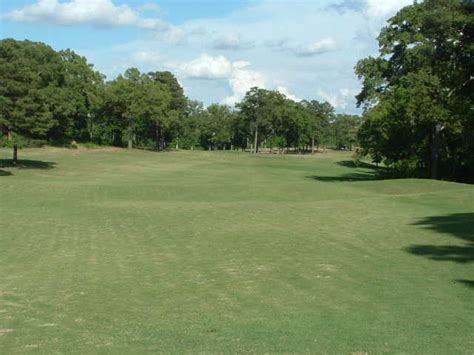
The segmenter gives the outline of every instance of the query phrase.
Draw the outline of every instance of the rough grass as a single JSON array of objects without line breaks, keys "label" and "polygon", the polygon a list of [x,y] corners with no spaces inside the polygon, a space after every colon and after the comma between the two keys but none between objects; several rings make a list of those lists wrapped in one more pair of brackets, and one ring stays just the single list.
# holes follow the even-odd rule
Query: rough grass
[{"label": "rough grass", "polygon": [[[348,153],[329,153],[310,156],[250,156],[244,153],[188,152],[166,153],[113,150],[70,150],[48,148],[20,151],[20,167],[0,167],[0,352],[80,352],[131,353],[156,351],[177,352],[292,352],[341,353],[472,353],[474,345],[474,186],[426,180],[377,180],[371,167],[353,167]],[[1,157],[8,158],[10,151],[0,150]]]}]

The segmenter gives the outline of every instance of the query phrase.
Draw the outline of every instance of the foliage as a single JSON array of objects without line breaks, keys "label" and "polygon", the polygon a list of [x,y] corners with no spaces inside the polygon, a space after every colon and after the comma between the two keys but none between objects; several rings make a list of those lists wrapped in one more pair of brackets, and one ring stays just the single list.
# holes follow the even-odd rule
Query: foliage
[{"label": "foliage", "polygon": [[0,41],[0,124],[1,130],[11,138],[14,133],[35,138],[45,137],[51,128],[58,124],[51,109],[51,101],[50,88],[62,86],[63,80],[60,56],[52,48],[46,45],[27,41],[21,42],[9,39]]},{"label": "foliage", "polygon": [[405,7],[393,17],[379,35],[380,57],[362,59],[355,68],[364,85],[357,98],[359,104],[365,108],[364,121],[358,133],[363,152],[369,155],[377,162],[384,160],[387,166],[414,166],[414,171],[430,172],[432,178],[445,178],[464,179],[474,176],[474,145],[472,141],[474,76],[473,66],[474,4],[457,0],[428,0]]},{"label": "foliage", "polygon": [[357,134],[360,123],[360,118],[354,115],[340,114],[335,116],[333,120],[329,124],[329,137],[336,148],[342,150],[352,150],[353,145],[357,143]]},{"label": "foliage", "polygon": [[34,139],[26,137],[20,135],[16,135],[12,140],[8,139],[8,136],[2,135],[0,135],[0,147],[5,147],[12,148],[14,144],[15,145],[16,145],[20,148],[38,148],[46,146],[49,142],[43,139]]},{"label": "foliage", "polygon": [[200,114],[199,128],[200,126],[200,145],[206,149],[224,149],[230,145],[232,139],[231,132],[231,126],[234,114],[227,105],[212,104]]},{"label": "foliage", "polygon": [[352,125],[337,124],[337,129],[331,124],[336,118],[333,107],[328,102],[309,101],[295,102],[277,91],[256,88],[252,88],[234,108],[215,103],[205,108],[202,103],[187,99],[175,76],[167,71],[157,71],[142,73],[136,68],[130,68],[112,80],[105,82],[105,77],[94,69],[85,58],[68,49],[57,52],[46,44],[9,39],[0,41],[0,129],[14,144],[16,135],[38,139],[48,140],[51,145],[71,146],[71,142],[155,148],[161,150],[172,148],[183,149],[252,149],[255,153],[261,148],[300,151],[315,151],[321,143],[337,140],[337,147],[343,149],[352,148]]}]

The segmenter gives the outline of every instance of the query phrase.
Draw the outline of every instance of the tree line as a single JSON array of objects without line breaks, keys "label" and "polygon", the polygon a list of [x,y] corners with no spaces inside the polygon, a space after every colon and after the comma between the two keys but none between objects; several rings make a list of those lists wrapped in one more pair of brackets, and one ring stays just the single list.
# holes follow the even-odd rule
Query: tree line
[{"label": "tree line", "polygon": [[357,97],[358,103],[364,110],[364,118],[358,136],[362,149],[361,153],[370,156],[374,162],[381,162],[399,172],[401,176],[429,176],[435,179],[444,178],[474,182],[474,5],[473,1],[447,0],[426,0],[403,8],[390,19],[379,35],[379,55],[359,61],[355,69],[363,84],[361,92]]},{"label": "tree line", "polygon": [[313,100],[295,102],[277,91],[253,87],[234,108],[216,103],[206,107],[201,103],[187,98],[174,75],[167,71],[141,73],[137,68],[130,68],[110,82],[81,56],[70,50],[56,51],[44,43],[7,39],[0,41],[0,143],[13,146],[16,160],[16,147],[26,141],[42,140],[52,144],[69,144],[73,141],[98,144],[159,149],[246,149],[256,153],[260,150],[313,152],[322,144],[341,149],[350,149],[357,143],[359,157],[367,157],[401,176],[441,178],[474,182],[474,3],[466,0],[426,0],[403,8],[389,20],[378,36],[379,56],[361,59],[354,68],[362,84],[362,89],[356,97],[358,106],[363,108],[363,117],[335,113],[330,103]]},{"label": "tree line", "polygon": [[351,149],[356,140],[356,131],[361,120],[356,116],[335,114],[333,107],[328,102],[308,101],[296,102],[276,91],[253,87],[234,108],[220,104],[213,104],[207,107],[197,101],[188,99],[184,94],[183,89],[173,74],[167,71],[141,72],[135,68],[128,69],[111,81],[106,81],[104,75],[95,70],[86,58],[69,49],[58,51],[43,43],[5,39],[0,42],[0,132],[3,136],[2,143],[14,147],[15,160],[18,145],[39,140],[53,144],[68,145],[72,142],[91,142],[95,144],[148,148],[163,150],[171,148],[188,149],[246,149],[256,152],[264,148],[280,151],[314,151],[321,144],[329,144],[341,149]]}]

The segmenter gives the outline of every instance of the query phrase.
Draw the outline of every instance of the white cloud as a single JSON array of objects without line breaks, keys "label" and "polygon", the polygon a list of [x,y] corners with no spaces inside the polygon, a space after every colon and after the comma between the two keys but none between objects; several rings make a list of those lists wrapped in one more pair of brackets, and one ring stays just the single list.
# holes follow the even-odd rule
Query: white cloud
[{"label": "white cloud", "polygon": [[335,93],[326,91],[321,89],[317,91],[317,95],[323,99],[331,104],[334,108],[339,109],[345,109],[349,103],[354,101],[354,96],[357,95],[358,91],[354,89],[342,88],[344,89],[340,89]]},{"label": "white cloud", "polygon": [[100,27],[117,26],[132,26],[147,29],[162,29],[170,26],[157,19],[143,18],[134,10],[127,5],[116,5],[110,0],[72,0],[68,2],[60,2],[57,0],[39,0],[35,3],[10,12],[4,15],[4,18],[20,22],[41,23],[67,25],[89,24]]},{"label": "white cloud", "polygon": [[237,69],[242,69],[251,65],[251,63],[247,61],[236,61],[232,63],[232,66]]},{"label": "white cloud", "polygon": [[163,40],[167,43],[177,44],[184,43],[189,37],[206,35],[206,29],[201,26],[194,26],[191,28],[185,25],[179,26],[163,21],[158,18],[150,18],[144,17],[139,13],[144,11],[153,12],[161,11],[159,5],[153,2],[146,3],[135,9],[125,4],[115,5],[113,0],[70,0],[66,2],[55,0],[37,0],[37,2],[9,12],[1,15],[0,18],[20,22],[36,23],[54,25],[70,26],[75,25],[90,25],[101,28],[118,27],[134,27],[149,31],[154,35],[155,39]]},{"label": "white cloud", "polygon": [[280,92],[280,93],[284,95],[288,98],[294,101],[298,102],[302,100],[302,99],[290,93],[289,89],[287,87],[283,86],[277,86],[276,90]]},{"label": "white cloud", "polygon": [[188,62],[169,65],[179,70],[185,77],[193,79],[222,79],[227,80],[229,86],[232,91],[232,95],[223,99],[222,102],[233,106],[237,101],[241,100],[249,89],[255,86],[262,88],[266,87],[266,77],[261,73],[249,68],[251,64],[247,61],[232,61],[221,55],[213,56],[206,54],[202,54],[201,56]]},{"label": "white cloud", "polygon": [[312,56],[332,51],[336,49],[336,43],[334,39],[330,38],[325,38],[319,41],[314,42],[296,49],[295,53],[300,56]]},{"label": "white cloud", "polygon": [[365,12],[366,15],[371,18],[381,18],[386,19],[390,17],[403,7],[407,5],[413,4],[413,0],[367,0],[367,4]]},{"label": "white cloud", "polygon": [[222,79],[229,78],[233,70],[233,66],[231,62],[225,57],[221,55],[217,56],[211,56],[207,54],[204,54],[199,57],[195,59],[177,66],[183,72],[185,76],[189,78],[206,79]]},{"label": "white cloud", "polygon": [[[212,56],[204,54],[195,59],[177,66],[186,77],[197,79],[226,79],[232,91],[232,95],[224,98],[222,102],[226,104],[233,105],[244,97],[248,90],[253,87],[266,88],[268,85],[268,81],[264,74],[258,71],[253,70],[249,68],[251,63],[247,61],[236,61],[232,62],[222,55],[216,56]],[[301,101],[301,99],[290,93],[287,87],[281,85],[276,87],[277,90],[289,98],[295,101]]]},{"label": "white cloud", "polygon": [[253,87],[266,88],[266,78],[262,73],[242,67],[235,67],[229,80],[229,84],[234,94],[225,98],[222,102],[229,105],[233,105],[244,97],[247,91]]}]

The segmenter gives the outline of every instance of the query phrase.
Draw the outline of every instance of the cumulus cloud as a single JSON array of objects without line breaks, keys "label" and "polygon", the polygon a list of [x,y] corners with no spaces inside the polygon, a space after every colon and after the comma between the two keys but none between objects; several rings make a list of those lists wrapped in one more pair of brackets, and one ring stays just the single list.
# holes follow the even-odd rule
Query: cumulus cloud
[{"label": "cumulus cloud", "polygon": [[302,99],[290,93],[289,89],[287,87],[283,86],[277,86],[276,90],[280,92],[280,93],[284,95],[288,98],[292,100],[297,102],[302,101]]},{"label": "cumulus cloud", "polygon": [[190,79],[223,80],[227,80],[229,86],[232,91],[232,95],[223,99],[222,102],[231,105],[233,105],[244,97],[246,92],[252,87],[257,86],[262,88],[266,87],[266,77],[261,73],[249,68],[251,64],[247,61],[232,61],[221,55],[213,56],[206,54],[202,55],[188,62],[176,64],[171,64],[171,66],[179,70],[181,74]]},{"label": "cumulus cloud", "polygon": [[324,90],[320,89],[317,93],[319,97],[328,102],[336,109],[345,109],[349,103],[354,101],[354,96],[357,95],[358,91],[354,89],[342,88],[344,89],[339,89],[336,93],[332,92],[328,92]]},{"label": "cumulus cloud", "polygon": [[368,17],[373,18],[383,18],[385,19],[393,15],[400,9],[405,6],[413,3],[413,0],[367,0],[363,1],[359,0],[343,0],[333,4],[328,5],[326,8],[329,10],[334,10],[341,14],[348,12],[346,11],[364,12]]},{"label": "cumulus cloud", "polygon": [[4,18],[18,22],[41,23],[64,25],[90,24],[99,27],[132,26],[147,29],[155,29],[166,28],[168,25],[157,19],[143,18],[133,9],[126,5],[116,5],[110,0],[73,0],[66,2],[60,2],[57,0],[39,0],[35,3],[12,11],[3,15]]},{"label": "cumulus cloud", "polygon": [[[254,87],[265,88],[271,86],[266,76],[260,72],[250,68],[251,63],[247,61],[231,61],[224,56],[220,55],[216,56],[212,56],[207,54],[202,55],[188,62],[171,65],[179,70],[186,77],[192,79],[200,79],[213,80],[220,79],[227,80],[229,86],[233,94],[225,98],[221,101],[226,104],[233,105],[244,97],[248,90]],[[290,92],[287,87],[280,85],[275,89],[294,101],[301,101],[301,99]]]},{"label": "cumulus cloud", "polygon": [[245,67],[241,68],[236,68],[229,79],[229,84],[233,92],[231,96],[225,98],[222,102],[231,105],[233,105],[244,97],[247,91],[253,87],[266,88],[266,78],[262,73],[249,69]]},{"label": "cumulus cloud", "polygon": [[167,43],[176,44],[180,44],[186,42],[188,38],[195,36],[203,36],[207,31],[201,26],[186,27],[185,25],[179,26],[163,21],[158,18],[143,17],[141,12],[155,12],[160,11],[159,5],[153,2],[145,3],[135,9],[125,4],[118,5],[114,4],[113,0],[70,0],[65,2],[57,0],[37,0],[37,2],[9,12],[1,15],[0,18],[19,22],[36,23],[54,25],[70,26],[77,25],[91,25],[100,28],[123,27],[133,27],[150,31],[156,39],[162,40]]},{"label": "cumulus cloud", "polygon": [[295,49],[295,53],[299,56],[313,56],[335,50],[336,48],[336,42],[331,38],[326,38]]},{"label": "cumulus cloud", "polygon": [[371,18],[381,18],[386,19],[394,14],[404,6],[412,4],[414,0],[367,0],[367,4],[365,12],[366,15]]},{"label": "cumulus cloud", "polygon": [[233,64],[225,57],[221,55],[217,56],[213,56],[206,54],[204,54],[199,57],[193,60],[178,65],[178,69],[180,69],[185,76],[189,78],[206,79],[223,79],[227,78],[231,75],[233,68]]}]

